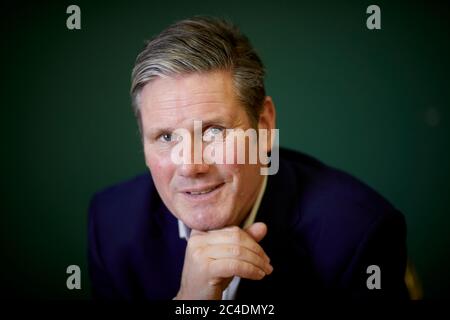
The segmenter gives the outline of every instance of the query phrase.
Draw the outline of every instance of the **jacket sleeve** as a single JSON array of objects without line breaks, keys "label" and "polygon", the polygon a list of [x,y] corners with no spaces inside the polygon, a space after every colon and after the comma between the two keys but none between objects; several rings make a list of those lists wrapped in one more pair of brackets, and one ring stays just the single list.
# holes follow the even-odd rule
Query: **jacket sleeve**
[{"label": "jacket sleeve", "polygon": [[360,299],[409,299],[407,288],[404,279],[407,260],[406,235],[406,224],[403,216],[398,210],[381,216],[373,222],[363,237],[342,277],[343,287],[347,290],[351,298]]},{"label": "jacket sleeve", "polygon": [[104,300],[117,299],[119,298],[116,293],[113,282],[104,265],[102,258],[101,246],[98,239],[99,238],[98,231],[98,225],[97,221],[99,212],[99,201],[95,195],[91,200],[88,212],[88,262],[91,286],[92,297],[97,300]]}]

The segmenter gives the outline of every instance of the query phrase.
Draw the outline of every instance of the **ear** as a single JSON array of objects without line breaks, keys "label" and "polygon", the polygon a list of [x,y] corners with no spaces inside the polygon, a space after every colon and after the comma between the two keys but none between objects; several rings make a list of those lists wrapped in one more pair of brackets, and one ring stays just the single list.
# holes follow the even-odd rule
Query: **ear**
[{"label": "ear", "polygon": [[268,132],[267,136],[268,138],[267,144],[268,148],[265,152],[269,152],[272,149],[273,143],[272,129],[275,129],[276,115],[275,106],[270,96],[266,96],[263,105],[263,109],[260,115],[258,125],[258,129],[266,129]]}]

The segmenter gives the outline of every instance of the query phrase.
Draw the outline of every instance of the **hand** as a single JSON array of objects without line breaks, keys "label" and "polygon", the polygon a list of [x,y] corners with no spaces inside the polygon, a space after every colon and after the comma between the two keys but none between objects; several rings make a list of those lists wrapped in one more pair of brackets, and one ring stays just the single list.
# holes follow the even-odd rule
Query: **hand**
[{"label": "hand", "polygon": [[236,226],[205,232],[192,230],[187,246],[180,289],[175,299],[192,299],[206,300],[213,299],[220,300],[224,291],[234,276],[255,280],[260,280],[273,271],[269,258],[258,243],[264,238],[267,232],[267,226],[260,222],[249,226],[245,231]]}]

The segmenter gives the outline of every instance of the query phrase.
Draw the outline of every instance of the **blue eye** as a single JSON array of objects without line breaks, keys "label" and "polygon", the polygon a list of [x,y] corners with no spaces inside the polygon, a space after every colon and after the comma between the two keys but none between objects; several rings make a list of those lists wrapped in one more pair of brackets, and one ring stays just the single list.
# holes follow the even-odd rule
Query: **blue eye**
[{"label": "blue eye", "polygon": [[180,142],[183,138],[182,136],[176,133],[164,133],[159,136],[158,140],[164,143]]},{"label": "blue eye", "polygon": [[160,137],[160,141],[161,140],[164,142],[171,142],[172,140],[172,134],[168,133],[164,134],[163,133]]},{"label": "blue eye", "polygon": [[206,141],[221,140],[224,138],[223,135],[225,129],[221,127],[211,127],[206,130],[205,131],[203,135],[203,140]]},{"label": "blue eye", "polygon": [[215,135],[216,135],[222,132],[223,130],[222,128],[214,127],[212,128],[211,129],[211,133]]}]

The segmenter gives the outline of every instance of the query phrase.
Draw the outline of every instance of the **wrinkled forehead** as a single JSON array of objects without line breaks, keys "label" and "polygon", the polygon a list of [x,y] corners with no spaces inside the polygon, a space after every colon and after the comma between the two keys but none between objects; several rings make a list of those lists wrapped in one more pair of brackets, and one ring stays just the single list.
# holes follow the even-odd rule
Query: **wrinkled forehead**
[{"label": "wrinkled forehead", "polygon": [[210,122],[214,120],[226,122],[232,121],[235,117],[242,117],[245,111],[241,106],[236,97],[232,82],[231,76],[225,72],[214,72],[203,74],[193,74],[174,77],[160,78],[154,80],[146,85],[141,92],[140,97],[140,106],[142,119],[144,124],[151,125],[161,124],[160,122],[167,122],[173,125],[184,126],[195,120]]}]

